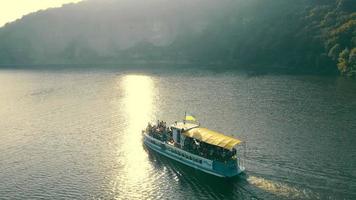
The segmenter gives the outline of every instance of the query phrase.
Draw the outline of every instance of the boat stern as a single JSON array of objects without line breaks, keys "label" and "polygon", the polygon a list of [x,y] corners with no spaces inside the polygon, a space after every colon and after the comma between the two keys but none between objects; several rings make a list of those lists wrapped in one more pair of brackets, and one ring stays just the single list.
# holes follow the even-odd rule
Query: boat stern
[{"label": "boat stern", "polygon": [[242,160],[238,159],[234,160],[232,160],[223,162],[219,161],[213,161],[213,170],[217,173],[224,177],[232,177],[236,176],[240,174],[245,170]]}]

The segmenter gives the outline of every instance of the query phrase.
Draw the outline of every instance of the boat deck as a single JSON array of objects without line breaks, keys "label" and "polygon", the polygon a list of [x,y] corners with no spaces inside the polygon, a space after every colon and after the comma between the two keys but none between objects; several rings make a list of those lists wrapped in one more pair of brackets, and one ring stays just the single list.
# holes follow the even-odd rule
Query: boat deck
[{"label": "boat deck", "polygon": [[223,163],[216,161],[210,160],[206,158],[194,154],[175,146],[174,144],[161,141],[150,136],[144,132],[144,143],[151,149],[165,156],[184,164],[194,168],[216,176],[223,177],[230,177],[235,176],[241,173],[243,171],[235,166],[237,161],[232,160],[228,163]]}]

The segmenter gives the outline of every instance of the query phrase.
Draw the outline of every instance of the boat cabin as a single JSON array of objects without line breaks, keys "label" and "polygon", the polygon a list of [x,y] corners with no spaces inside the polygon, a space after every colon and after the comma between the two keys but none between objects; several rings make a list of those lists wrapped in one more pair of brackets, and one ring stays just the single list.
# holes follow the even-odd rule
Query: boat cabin
[{"label": "boat cabin", "polygon": [[196,124],[183,122],[177,122],[170,126],[171,128],[174,144],[182,149],[190,152],[196,154],[198,154],[204,157],[215,160],[225,161],[233,159],[236,157],[236,146],[242,142],[239,140],[225,135],[208,129],[207,128],[203,128]]},{"label": "boat cabin", "polygon": [[180,122],[175,122],[175,123],[171,125],[172,134],[174,142],[179,146],[182,147],[184,146],[184,142],[186,137],[183,133],[189,130],[194,128],[199,127],[199,125],[190,123]]}]

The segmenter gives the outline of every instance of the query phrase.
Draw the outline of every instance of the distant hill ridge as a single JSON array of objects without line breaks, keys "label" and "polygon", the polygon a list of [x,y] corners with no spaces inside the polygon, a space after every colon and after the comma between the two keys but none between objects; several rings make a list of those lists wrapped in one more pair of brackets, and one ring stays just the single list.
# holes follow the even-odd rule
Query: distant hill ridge
[{"label": "distant hill ridge", "polygon": [[272,66],[279,66],[296,69],[302,71],[311,71],[319,73],[339,73],[353,77],[356,73],[356,3],[352,0],[230,0],[190,0],[176,1],[154,0],[141,1],[137,0],[88,0],[75,4],[68,4],[60,8],[50,9],[30,14],[12,23],[7,24],[0,29],[0,65],[21,64],[25,65],[44,64],[92,64],[143,63],[186,63],[215,64],[231,66],[258,66],[262,68]]}]

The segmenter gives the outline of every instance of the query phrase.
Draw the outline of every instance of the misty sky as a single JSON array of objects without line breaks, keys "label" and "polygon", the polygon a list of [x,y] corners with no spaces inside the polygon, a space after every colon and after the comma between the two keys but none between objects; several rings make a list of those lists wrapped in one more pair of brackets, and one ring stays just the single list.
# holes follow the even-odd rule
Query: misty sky
[{"label": "misty sky", "polygon": [[[32,51],[46,49],[46,53],[52,52],[52,55],[63,52],[73,44],[79,45],[86,49],[90,49],[98,55],[103,56],[116,56],[115,51],[127,49],[139,44],[150,44],[156,46],[167,46],[173,43],[177,37],[184,35],[185,33],[196,34],[201,34],[218,15],[223,10],[232,6],[232,2],[238,0],[136,0],[85,0],[80,3],[44,12],[37,13],[31,17],[24,18],[22,21],[27,26],[23,27],[20,22],[12,26],[12,33],[16,33],[15,38],[25,38],[31,42]],[[1,15],[8,16],[14,13],[18,13],[14,18],[18,18],[27,13],[20,9],[34,8],[30,12],[34,12],[38,9],[56,5],[60,6],[59,2],[65,3],[72,2],[78,2],[78,0],[18,0],[24,4],[6,3],[8,9],[0,8]],[[8,15],[4,15],[1,10],[8,10]],[[28,2],[37,2],[37,4],[31,4]],[[43,51],[37,55],[44,55]],[[11,19],[0,23],[5,23]]]},{"label": "misty sky", "polygon": [[17,19],[22,17],[24,15],[43,9],[54,7],[59,7],[64,4],[69,3],[75,3],[80,1],[82,0],[0,0],[0,27],[1,27],[8,22],[11,22]]}]

